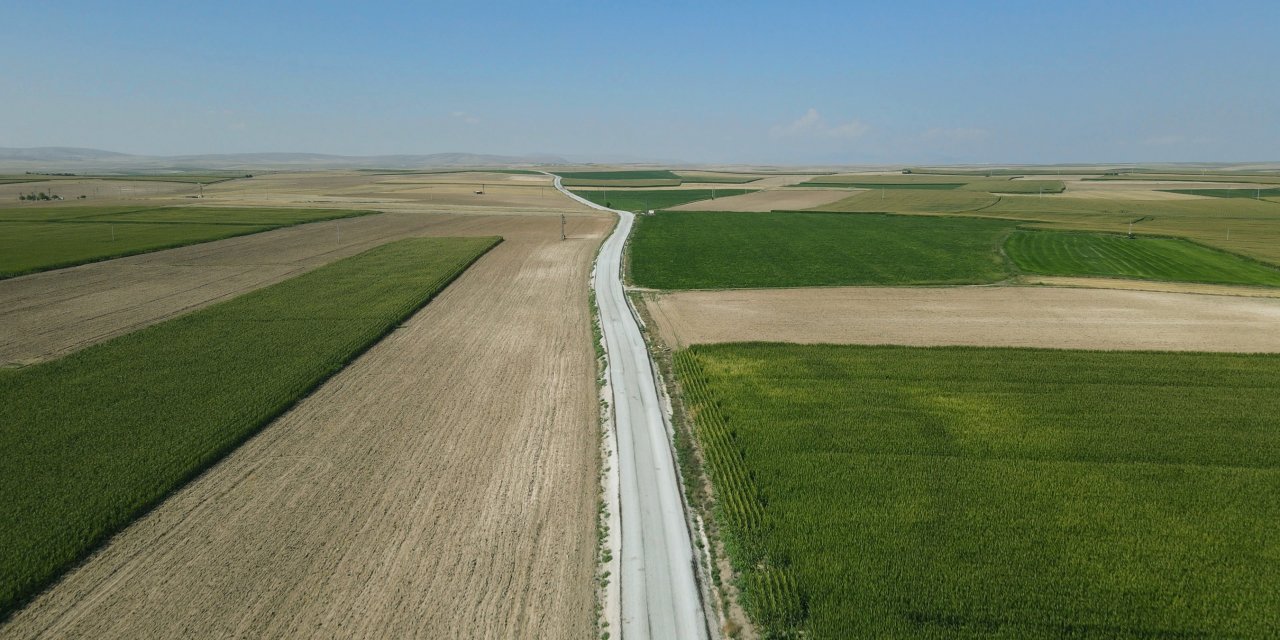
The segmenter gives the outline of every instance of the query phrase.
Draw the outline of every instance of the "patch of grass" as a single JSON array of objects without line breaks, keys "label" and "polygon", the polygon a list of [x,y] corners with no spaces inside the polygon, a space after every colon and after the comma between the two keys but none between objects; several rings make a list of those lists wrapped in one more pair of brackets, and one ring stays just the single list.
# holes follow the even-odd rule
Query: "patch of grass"
[{"label": "patch of grass", "polygon": [[1247,198],[1254,199],[1280,196],[1280,188],[1257,189],[1239,188],[1225,188],[1223,189],[1175,189],[1161,190],[1174,193],[1222,198]]},{"label": "patch of grass", "polygon": [[1017,231],[1008,236],[1004,251],[1019,269],[1028,273],[1059,276],[1101,276],[1135,278],[1156,280],[1268,286],[1280,286],[1280,270],[1247,258],[1202,246],[1182,239],[1139,236],[1131,239],[1122,235],[1037,231]]},{"label": "patch of grass", "polygon": [[744,194],[753,191],[745,189],[682,189],[678,190],[633,190],[617,191],[579,190],[575,193],[595,203],[608,206],[612,208],[638,212],[643,211],[664,209],[691,202],[710,199]]},{"label": "patch of grass", "polygon": [[319,209],[284,209],[169,207],[140,209],[135,207],[46,207],[33,205],[0,211],[0,279],[20,275],[264,231],[291,225],[365,215],[374,212]]},{"label": "patch of grass", "polygon": [[665,289],[981,283],[1000,281],[1007,275],[998,247],[1015,225],[1007,221],[914,216],[842,215],[815,213],[660,212],[654,216],[640,217],[630,245],[630,278],[637,285]]},{"label": "patch of grass", "polygon": [[244,441],[336,372],[427,302],[500,239],[496,238],[415,238],[387,244],[258,291],[79,351],[63,359],[15,370],[0,371],[0,509],[0,618],[114,533]]},{"label": "patch of grass", "polygon": [[1193,637],[1271,638],[1280,635],[1280,563],[1274,533],[1280,510],[1280,381],[1280,356],[1008,349],[739,344],[695,347],[677,354],[678,378],[717,492],[717,518],[731,559],[741,574],[743,601],[766,637],[861,638],[888,637],[1116,638]]}]

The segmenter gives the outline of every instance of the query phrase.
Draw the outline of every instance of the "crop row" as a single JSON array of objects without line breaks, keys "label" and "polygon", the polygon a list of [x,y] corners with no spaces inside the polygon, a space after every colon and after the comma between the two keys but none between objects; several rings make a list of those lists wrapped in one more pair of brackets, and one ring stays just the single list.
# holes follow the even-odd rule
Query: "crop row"
[{"label": "crop row", "polygon": [[415,238],[387,244],[238,298],[83,349],[62,359],[14,370],[0,370],[0,449],[6,457],[0,471],[0,599],[0,617],[129,522],[244,441],[420,308],[499,240],[495,238]]},{"label": "crop row", "polygon": [[805,614],[804,599],[784,559],[773,557],[766,551],[764,540],[769,534],[771,524],[764,500],[744,460],[732,427],[708,388],[706,378],[693,352],[683,351],[675,355],[675,365],[683,396],[692,418],[696,436],[714,486],[715,513],[722,530],[722,539],[740,579],[743,603],[754,620],[770,632],[768,637],[799,637],[802,633]]},{"label": "crop row", "polygon": [[1280,634],[1273,527],[1280,514],[1280,448],[1280,356],[1262,355],[766,344],[697,345],[676,354],[678,376],[717,495],[728,491],[754,508],[717,507],[729,557],[743,573],[744,598],[764,637],[794,634],[790,603],[798,603],[805,638],[891,637],[1217,637],[1272,638]]},{"label": "crop row", "polygon": [[259,232],[293,225],[366,215],[371,211],[315,209],[180,207],[21,207],[0,210],[0,279],[14,276]]}]

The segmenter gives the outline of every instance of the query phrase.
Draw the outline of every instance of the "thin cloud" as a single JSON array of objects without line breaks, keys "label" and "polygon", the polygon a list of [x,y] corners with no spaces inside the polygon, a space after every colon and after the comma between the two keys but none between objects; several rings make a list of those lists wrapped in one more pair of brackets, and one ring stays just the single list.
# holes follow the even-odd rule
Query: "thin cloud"
[{"label": "thin cloud", "polygon": [[479,124],[481,120],[477,117],[464,111],[455,111],[451,113],[452,117],[467,124]]},{"label": "thin cloud", "polygon": [[777,139],[794,138],[809,138],[856,139],[866,134],[871,129],[868,125],[856,119],[833,125],[828,123],[822,115],[814,108],[810,108],[799,118],[791,122],[775,126],[770,129],[770,136]]}]

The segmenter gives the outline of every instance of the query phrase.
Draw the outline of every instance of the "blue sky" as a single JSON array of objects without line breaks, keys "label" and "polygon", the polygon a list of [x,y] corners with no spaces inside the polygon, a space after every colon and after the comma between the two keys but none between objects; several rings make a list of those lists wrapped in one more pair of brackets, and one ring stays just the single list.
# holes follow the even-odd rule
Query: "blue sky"
[{"label": "blue sky", "polygon": [[457,151],[506,154],[547,153],[608,160],[628,158],[750,163],[1280,161],[1280,2],[1070,2],[503,3],[202,3],[66,2],[10,3],[0,50],[5,88],[0,106],[0,146],[81,146],[147,154],[301,151],[360,155]]}]

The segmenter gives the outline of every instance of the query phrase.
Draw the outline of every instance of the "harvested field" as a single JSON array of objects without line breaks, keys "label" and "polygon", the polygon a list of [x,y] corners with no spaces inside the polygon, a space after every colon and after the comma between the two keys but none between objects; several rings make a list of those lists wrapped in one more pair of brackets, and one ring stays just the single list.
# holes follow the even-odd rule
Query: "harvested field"
[{"label": "harvested field", "polygon": [[111,541],[104,549],[0,628],[4,637],[223,637],[227,636],[458,637],[584,637],[592,634],[598,445],[597,400],[586,283],[594,250],[611,223],[602,215],[570,219],[570,241],[559,242],[559,217],[450,216],[434,218],[431,235],[502,235],[506,240],[470,269],[434,302],[246,444]]},{"label": "harvested field", "polygon": [[4,280],[0,280],[0,299],[6,302],[0,310],[0,365],[28,364],[61,356],[83,347],[282,280],[393,239],[418,235],[484,235],[478,228],[492,228],[493,222],[484,218],[430,214],[387,213],[325,223],[304,225]]},{"label": "harvested field", "polygon": [[670,208],[676,211],[721,211],[744,212],[767,212],[777,210],[796,210],[814,208],[848,198],[851,194],[849,189],[813,189],[777,189],[761,191],[740,195],[690,203]]},{"label": "harvested field", "polygon": [[1005,346],[1086,349],[1248,352],[1280,352],[1280,299],[1100,289],[1020,287],[880,288],[847,287],[843,288],[675,292],[646,294],[646,305],[663,339],[673,347],[704,343],[767,341],[804,343]]}]

